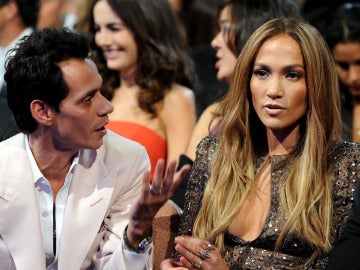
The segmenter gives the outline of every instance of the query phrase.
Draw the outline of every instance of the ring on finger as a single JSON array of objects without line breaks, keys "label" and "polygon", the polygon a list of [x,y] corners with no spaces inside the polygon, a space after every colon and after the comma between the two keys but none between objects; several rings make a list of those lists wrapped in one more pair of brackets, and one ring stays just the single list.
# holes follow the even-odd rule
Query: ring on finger
[{"label": "ring on finger", "polygon": [[206,244],[206,251],[208,252],[215,249],[215,248],[210,242]]},{"label": "ring on finger", "polygon": [[155,195],[161,195],[162,190],[160,189],[162,188],[157,189],[152,186],[150,189],[150,191],[153,195],[157,196]]},{"label": "ring on finger", "polygon": [[198,263],[193,263],[192,266],[196,269],[200,270],[203,262],[202,260]]},{"label": "ring on finger", "polygon": [[199,256],[201,259],[202,260],[209,258],[210,258],[208,252],[208,250],[202,250],[199,252]]}]

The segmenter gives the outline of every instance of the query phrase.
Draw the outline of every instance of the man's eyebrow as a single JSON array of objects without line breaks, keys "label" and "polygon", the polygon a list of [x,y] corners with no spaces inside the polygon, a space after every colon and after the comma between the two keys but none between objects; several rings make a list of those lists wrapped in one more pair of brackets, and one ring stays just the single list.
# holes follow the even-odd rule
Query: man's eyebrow
[{"label": "man's eyebrow", "polygon": [[88,91],[80,98],[83,99],[89,96],[93,96],[100,90],[98,89],[92,89]]}]

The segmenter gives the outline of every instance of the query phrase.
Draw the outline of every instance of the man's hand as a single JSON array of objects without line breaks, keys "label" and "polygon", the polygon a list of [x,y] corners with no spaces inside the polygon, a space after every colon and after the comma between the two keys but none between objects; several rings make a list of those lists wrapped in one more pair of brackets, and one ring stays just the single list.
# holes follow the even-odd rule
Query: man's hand
[{"label": "man's hand", "polygon": [[134,205],[130,212],[129,225],[128,224],[127,235],[128,239],[132,246],[136,247],[145,238],[151,233],[152,223],[154,217],[158,211],[168,200],[172,195],[184,176],[190,171],[190,165],[185,165],[176,173],[176,161],[172,161],[169,165],[164,176],[165,164],[164,160],[160,159],[157,163],[152,184],[150,184],[149,172],[144,173],[141,195],[138,200]]}]

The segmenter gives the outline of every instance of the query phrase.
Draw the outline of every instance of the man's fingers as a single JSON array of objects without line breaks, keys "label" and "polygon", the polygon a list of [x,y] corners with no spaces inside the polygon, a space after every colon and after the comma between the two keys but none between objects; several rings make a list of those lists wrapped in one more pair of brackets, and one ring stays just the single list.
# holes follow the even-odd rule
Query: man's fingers
[{"label": "man's fingers", "polygon": [[163,159],[159,159],[156,165],[154,176],[154,177],[152,180],[150,190],[151,191],[153,195],[160,195],[162,192],[163,186],[162,188],[163,182],[163,176],[164,172],[165,162]]},{"label": "man's fingers", "polygon": [[[167,171],[163,184],[163,188],[168,192],[170,188],[174,185],[175,179],[176,165],[176,161],[172,161],[169,165],[167,169]],[[171,197],[171,194],[170,195]]]},{"label": "man's fingers", "polygon": [[191,166],[189,164],[185,164],[187,165],[182,166],[180,170],[181,171],[176,172],[174,176],[174,181],[173,186],[174,190],[181,182],[186,175],[187,174],[188,174],[191,169]]},{"label": "man's fingers", "polygon": [[148,187],[143,191],[147,192],[151,192],[154,196],[161,195],[166,195],[170,198],[176,188],[181,182],[184,177],[190,170],[191,166],[187,164],[185,165],[177,172],[176,171],[177,162],[175,160],[170,162],[166,169],[166,173],[164,177],[165,163],[164,159],[159,159],[157,163],[155,171],[154,176],[151,183],[149,181],[149,172],[144,173],[144,180],[143,184],[146,184]]}]

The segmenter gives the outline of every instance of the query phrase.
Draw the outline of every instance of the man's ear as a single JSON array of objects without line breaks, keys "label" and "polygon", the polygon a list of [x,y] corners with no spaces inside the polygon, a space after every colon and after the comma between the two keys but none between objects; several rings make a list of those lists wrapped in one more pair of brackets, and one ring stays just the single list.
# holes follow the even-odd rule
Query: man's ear
[{"label": "man's ear", "polygon": [[32,114],[32,117],[40,124],[46,126],[50,126],[52,123],[54,115],[54,109],[42,101],[40,100],[33,100],[30,105],[30,109]]}]

